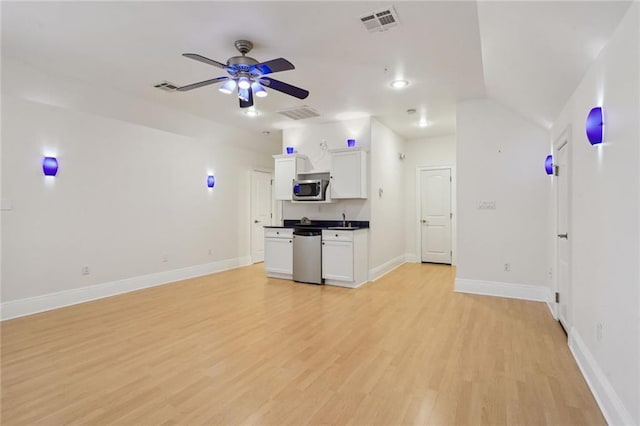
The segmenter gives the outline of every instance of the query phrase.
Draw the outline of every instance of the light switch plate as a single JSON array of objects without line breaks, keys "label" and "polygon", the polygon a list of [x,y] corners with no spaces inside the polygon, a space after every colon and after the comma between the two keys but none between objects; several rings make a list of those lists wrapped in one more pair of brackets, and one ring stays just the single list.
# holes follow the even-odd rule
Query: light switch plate
[{"label": "light switch plate", "polygon": [[478,207],[479,210],[496,210],[496,202],[494,201],[480,201]]}]

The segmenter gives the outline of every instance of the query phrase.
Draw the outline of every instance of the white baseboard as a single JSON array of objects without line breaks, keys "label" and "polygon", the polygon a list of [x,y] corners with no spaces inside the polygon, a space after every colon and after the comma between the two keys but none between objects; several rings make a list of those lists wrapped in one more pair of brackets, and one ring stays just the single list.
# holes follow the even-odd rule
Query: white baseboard
[{"label": "white baseboard", "polygon": [[246,256],[167,271],[84,287],[17,300],[0,303],[0,319],[5,320],[33,314],[98,299],[191,278],[210,274],[251,264],[251,256]]},{"label": "white baseboard", "polygon": [[401,255],[384,263],[383,264],[369,270],[369,281],[374,281],[378,279],[400,266],[405,263],[405,255]]},{"label": "white baseboard", "polygon": [[569,334],[569,347],[579,367],[606,420],[609,425],[631,425],[635,424],[629,411],[627,410],[611,384],[580,336],[576,329],[572,327]]},{"label": "white baseboard", "polygon": [[[552,296],[550,294],[550,298],[547,302],[547,305],[552,315],[553,319],[558,320],[557,311],[557,304],[552,300]],[[549,290],[550,292],[552,291],[550,290]]]},{"label": "white baseboard", "polygon": [[408,263],[421,263],[421,260],[418,255],[417,255],[413,253],[406,253],[405,256],[405,261]]},{"label": "white baseboard", "polygon": [[492,296],[518,299],[545,302],[549,302],[550,298],[550,289],[547,287],[524,284],[511,283],[487,281],[455,278],[455,292]]}]

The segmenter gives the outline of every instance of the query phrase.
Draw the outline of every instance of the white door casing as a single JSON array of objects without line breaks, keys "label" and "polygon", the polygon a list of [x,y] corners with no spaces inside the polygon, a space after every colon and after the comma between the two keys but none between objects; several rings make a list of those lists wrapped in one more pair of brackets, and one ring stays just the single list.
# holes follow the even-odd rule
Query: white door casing
[{"label": "white door casing", "polygon": [[556,290],[559,295],[559,301],[557,305],[557,313],[558,319],[567,332],[570,330],[570,304],[571,300],[570,271],[571,265],[570,260],[569,227],[569,215],[570,183],[569,178],[570,174],[568,164],[568,153],[569,149],[568,138],[563,138],[558,145],[554,157],[554,161],[557,172],[555,177],[557,201],[556,202],[557,225],[556,240],[557,247],[556,251],[557,255],[557,279]]},{"label": "white door casing", "polygon": [[271,225],[272,209],[272,173],[258,170],[253,170],[251,178],[251,251],[252,263],[260,262],[264,260],[264,225]]},{"label": "white door casing", "polygon": [[452,225],[451,186],[451,168],[446,168],[438,169],[420,170],[420,206],[421,262],[428,262],[452,264]]}]

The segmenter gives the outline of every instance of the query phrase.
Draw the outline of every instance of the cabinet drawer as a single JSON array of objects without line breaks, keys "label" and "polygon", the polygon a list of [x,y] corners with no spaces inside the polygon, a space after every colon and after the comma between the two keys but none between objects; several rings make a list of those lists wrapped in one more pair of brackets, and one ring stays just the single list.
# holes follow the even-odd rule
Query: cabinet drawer
[{"label": "cabinet drawer", "polygon": [[353,241],[354,231],[327,230],[322,230],[322,239],[325,241],[342,241],[351,242]]},{"label": "cabinet drawer", "polygon": [[293,236],[293,229],[291,228],[265,228],[264,234],[265,238],[287,238],[291,239]]}]

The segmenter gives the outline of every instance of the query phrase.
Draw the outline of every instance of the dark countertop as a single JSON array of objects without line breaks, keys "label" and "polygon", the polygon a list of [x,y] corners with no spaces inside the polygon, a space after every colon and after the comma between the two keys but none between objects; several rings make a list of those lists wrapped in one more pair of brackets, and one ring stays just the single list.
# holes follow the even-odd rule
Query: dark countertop
[{"label": "dark countertop", "polygon": [[[284,228],[325,229],[342,227],[343,221],[339,220],[333,221],[313,221],[309,224],[302,224],[297,220],[284,220],[284,226],[274,226],[272,225],[264,226],[264,228]],[[369,229],[369,221],[352,221],[346,220],[346,224],[351,227],[339,229],[342,230],[351,230],[353,231],[361,229]]]}]

